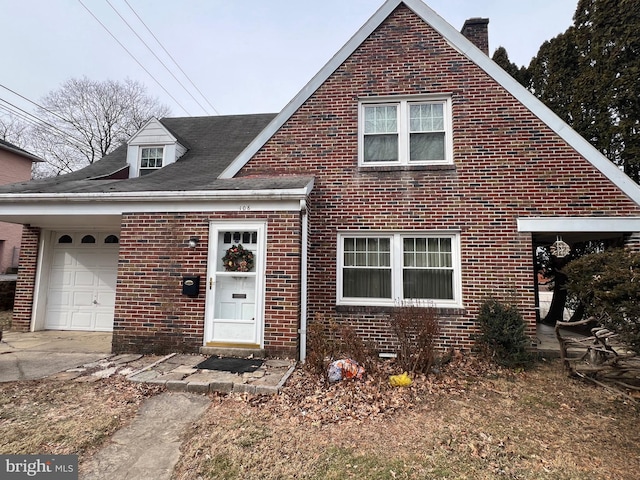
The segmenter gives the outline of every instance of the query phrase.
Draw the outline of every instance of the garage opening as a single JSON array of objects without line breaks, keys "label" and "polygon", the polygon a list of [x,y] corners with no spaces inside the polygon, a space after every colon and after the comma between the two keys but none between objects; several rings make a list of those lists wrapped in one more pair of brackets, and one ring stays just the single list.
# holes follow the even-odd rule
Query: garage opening
[{"label": "garage opening", "polygon": [[113,330],[113,323],[119,247],[119,236],[113,233],[63,232],[55,232],[52,237],[53,241],[47,288],[47,301],[44,328],[51,330],[73,330],[109,332]]}]

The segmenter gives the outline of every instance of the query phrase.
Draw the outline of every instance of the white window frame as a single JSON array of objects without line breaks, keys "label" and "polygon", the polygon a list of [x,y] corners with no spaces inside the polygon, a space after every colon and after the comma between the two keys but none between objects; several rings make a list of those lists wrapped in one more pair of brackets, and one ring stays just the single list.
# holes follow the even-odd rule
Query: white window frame
[{"label": "white window frame", "polygon": [[[166,145],[145,145],[139,147],[138,164],[138,175],[139,177],[143,176],[142,171],[144,170],[148,170],[147,174],[153,173],[153,171],[159,170],[165,166],[166,166]],[[162,149],[162,166],[158,167],[142,167],[142,160],[143,152],[148,149]]]},{"label": "white window frame", "polygon": [[[358,156],[358,163],[360,167],[396,166],[421,165],[434,165],[453,164],[453,135],[451,103],[450,95],[420,95],[405,97],[378,97],[359,100]],[[445,135],[444,148],[445,159],[439,160],[410,161],[410,152],[409,108],[410,104],[443,104],[444,120],[444,131]],[[365,118],[365,108],[372,106],[396,106],[398,113],[398,160],[392,161],[364,161]]]},{"label": "white window frame", "polygon": [[[460,237],[459,232],[445,231],[399,231],[395,232],[383,231],[340,231],[337,237],[337,305],[370,306],[395,306],[399,300],[403,300],[403,238],[446,238],[451,240],[453,279],[453,299],[420,299],[415,301],[416,305],[427,301],[440,308],[462,308],[461,264],[460,247]],[[377,298],[343,297],[344,242],[344,238],[386,238],[390,239],[392,279],[391,298]]]}]

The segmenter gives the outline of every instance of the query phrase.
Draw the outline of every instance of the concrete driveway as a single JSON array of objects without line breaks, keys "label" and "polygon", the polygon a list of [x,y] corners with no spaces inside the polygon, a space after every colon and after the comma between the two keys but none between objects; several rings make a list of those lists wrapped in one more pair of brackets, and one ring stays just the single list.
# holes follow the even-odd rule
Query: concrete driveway
[{"label": "concrete driveway", "polygon": [[100,332],[53,331],[23,332],[3,332],[3,337],[0,343],[0,382],[38,379],[105,358],[110,356],[112,334]]}]

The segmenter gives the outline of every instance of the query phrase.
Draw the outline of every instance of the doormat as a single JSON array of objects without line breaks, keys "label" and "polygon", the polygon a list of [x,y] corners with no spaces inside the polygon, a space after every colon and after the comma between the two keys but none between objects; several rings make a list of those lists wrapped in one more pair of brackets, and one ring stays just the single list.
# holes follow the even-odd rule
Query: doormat
[{"label": "doormat", "polygon": [[253,372],[259,368],[263,364],[263,360],[257,359],[225,358],[222,358],[215,356],[213,356],[196,365],[195,369],[202,369],[224,371],[234,373],[242,373]]}]

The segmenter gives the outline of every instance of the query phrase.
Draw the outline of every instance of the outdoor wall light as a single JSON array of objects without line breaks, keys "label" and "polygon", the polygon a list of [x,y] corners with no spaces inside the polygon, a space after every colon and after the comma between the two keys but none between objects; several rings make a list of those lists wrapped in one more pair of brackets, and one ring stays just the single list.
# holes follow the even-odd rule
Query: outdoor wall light
[{"label": "outdoor wall light", "polygon": [[199,242],[199,238],[197,237],[191,237],[188,241],[188,246],[191,248],[195,248]]}]

